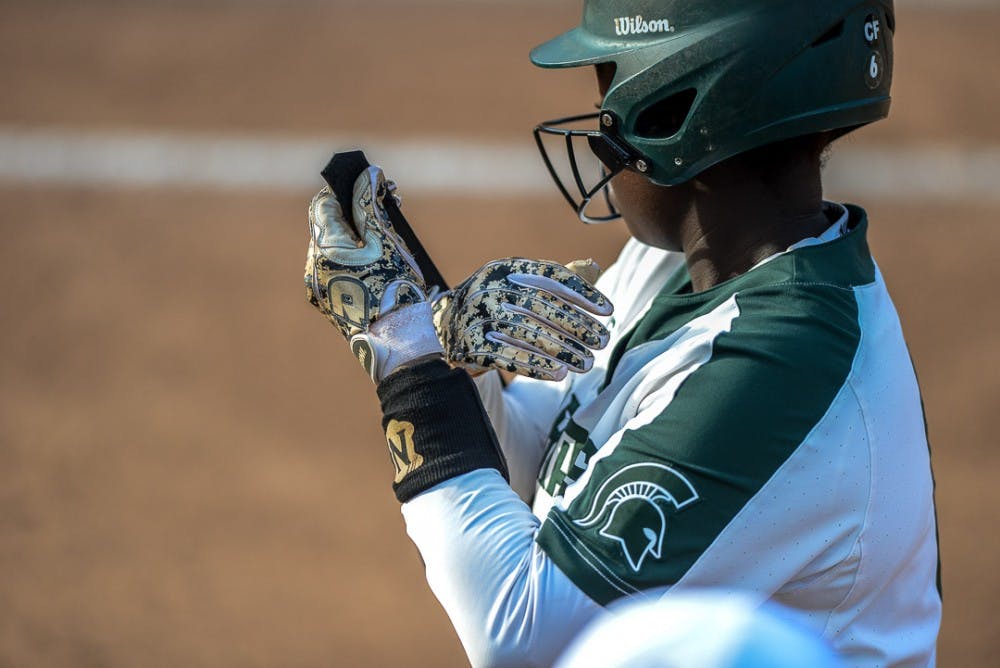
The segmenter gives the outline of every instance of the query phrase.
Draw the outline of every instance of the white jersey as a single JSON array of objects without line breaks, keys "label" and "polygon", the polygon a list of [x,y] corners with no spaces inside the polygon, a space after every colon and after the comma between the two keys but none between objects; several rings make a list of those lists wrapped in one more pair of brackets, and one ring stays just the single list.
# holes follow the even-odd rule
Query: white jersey
[{"label": "white jersey", "polygon": [[494,376],[478,383],[510,465],[512,490],[495,471],[476,471],[446,482],[403,505],[409,531],[427,563],[428,578],[476,665],[548,665],[584,623],[622,596],[670,596],[672,592],[708,587],[775,600],[800,612],[806,622],[853,666],[933,666],[941,606],[936,580],[938,561],[931,472],[919,390],[894,308],[867,247],[865,212],[853,207],[825,236],[800,243],[742,275],[701,293],[692,293],[681,256],[630,241],[598,285],[616,306],[610,347],[598,355],[593,370],[557,384],[518,380],[504,391]]}]

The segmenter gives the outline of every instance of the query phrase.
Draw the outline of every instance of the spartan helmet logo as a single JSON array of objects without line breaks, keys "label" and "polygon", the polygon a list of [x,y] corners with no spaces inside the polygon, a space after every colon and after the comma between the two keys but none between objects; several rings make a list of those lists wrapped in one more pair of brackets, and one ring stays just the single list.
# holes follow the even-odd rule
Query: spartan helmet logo
[{"label": "spartan helmet logo", "polygon": [[609,478],[599,489],[586,516],[573,522],[583,528],[600,526],[599,534],[620,544],[631,569],[636,573],[640,571],[647,556],[660,559],[667,526],[667,516],[697,500],[699,495],[687,479],[669,466],[653,463],[641,463],[625,467]]}]

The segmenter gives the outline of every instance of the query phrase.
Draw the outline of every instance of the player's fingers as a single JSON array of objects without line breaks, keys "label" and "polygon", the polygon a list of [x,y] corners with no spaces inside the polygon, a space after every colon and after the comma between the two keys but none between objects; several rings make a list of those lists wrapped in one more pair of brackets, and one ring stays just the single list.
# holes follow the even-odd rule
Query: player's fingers
[{"label": "player's fingers", "polygon": [[508,281],[516,285],[550,293],[566,302],[595,315],[606,316],[613,312],[613,306],[606,296],[578,275],[566,267],[550,262],[532,261],[519,267],[515,266],[515,270],[507,277]]},{"label": "player's fingers", "polygon": [[509,348],[498,345],[493,351],[480,351],[468,354],[464,357],[463,362],[481,368],[494,368],[527,377],[545,380],[558,381],[564,379],[569,371],[565,366],[547,357],[535,355],[515,348]]},{"label": "player's fingers", "polygon": [[324,187],[312,200],[310,204],[308,221],[311,240],[317,249],[321,249],[325,252],[355,249],[360,245],[361,238],[345,217],[339,203],[329,187]]},{"label": "player's fingers", "polygon": [[557,365],[552,367],[535,366],[515,361],[504,370],[515,374],[530,378],[548,381],[560,381],[566,378],[568,371],[566,367]]},{"label": "player's fingers", "polygon": [[353,188],[352,207],[353,218],[359,231],[366,226],[384,232],[387,227],[388,217],[383,205],[383,201],[388,192],[387,182],[381,168],[373,165],[368,167],[358,175]]},{"label": "player's fingers", "polygon": [[499,288],[479,291],[469,296],[463,307],[464,312],[470,314],[470,323],[477,323],[480,318],[486,320],[505,318],[509,320],[512,314],[519,314],[533,319],[542,325],[575,339],[589,348],[600,349],[606,346],[610,336],[606,327],[589,314],[546,292],[535,291],[531,288],[513,286],[508,289]]},{"label": "player's fingers", "polygon": [[566,366],[571,370],[578,373],[588,371],[593,365],[593,356],[588,349],[577,341],[539,323],[535,319],[512,313],[508,322],[502,320],[477,323],[462,333],[461,337],[470,353],[504,350],[507,357],[513,356],[516,350],[540,358],[544,358]]},{"label": "player's fingers", "polygon": [[589,348],[603,349],[611,338],[607,328],[592,316],[547,293],[522,291],[505,293],[501,309],[510,314],[519,314],[538,321],[541,325],[575,339]]},{"label": "player's fingers", "polygon": [[554,360],[568,367],[571,371],[582,373],[592,368],[594,360],[589,350],[574,339],[567,337],[556,331],[533,322],[525,324],[501,321],[494,324],[494,329],[486,334],[486,339]]}]

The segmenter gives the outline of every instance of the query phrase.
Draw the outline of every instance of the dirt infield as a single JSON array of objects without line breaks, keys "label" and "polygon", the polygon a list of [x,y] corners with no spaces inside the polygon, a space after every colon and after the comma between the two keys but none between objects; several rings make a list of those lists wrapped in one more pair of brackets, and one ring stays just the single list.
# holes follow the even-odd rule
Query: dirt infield
[{"label": "dirt infield", "polygon": [[[2,309],[0,392],[0,666],[461,666],[466,661],[450,625],[428,589],[394,501],[373,391],[330,327],[304,304],[301,283],[307,192],[287,196],[201,192],[0,187]],[[547,114],[567,111],[565,97],[591,95],[589,75],[564,74],[564,90],[527,65],[523,49],[577,14],[572,4],[539,5],[525,24],[503,6],[450,5],[444,26],[415,6],[364,6],[319,21],[316,7],[88,4],[0,3],[0,124],[297,132],[301,131],[426,133],[513,137]],[[1000,209],[982,206],[866,201],[872,217],[872,244],[902,317],[924,392],[938,485],[946,612],[940,647],[941,665],[990,665],[1000,650],[993,613],[1000,596],[1000,540],[996,534],[1000,374],[1000,313],[995,309]],[[864,135],[883,143],[937,140],[964,143],[1000,140],[993,118],[1000,87],[980,81],[982,70],[948,68],[949,53],[1000,59],[993,35],[1000,13],[922,12],[902,16],[896,120]],[[588,255],[609,262],[625,237],[621,227],[579,228],[554,192],[551,198],[516,201],[453,198],[409,199],[405,207],[446,275],[457,279],[492,257],[521,254],[565,260]],[[361,48],[377,24],[384,49],[349,73],[324,65]]]},{"label": "dirt infield", "polygon": [[[0,358],[0,483],[4,509],[0,536],[0,665],[462,665],[462,654],[450,626],[427,589],[389,489],[390,468],[381,443],[374,394],[329,327],[303,304],[299,276],[304,234],[302,198],[234,198],[208,194],[16,191],[0,190],[0,211],[9,231],[0,251],[6,318],[0,341],[7,354]],[[941,646],[943,665],[984,665],[996,647],[991,614],[1000,589],[991,567],[1000,549],[990,527],[1000,495],[992,480],[1000,460],[995,448],[999,315],[988,309],[994,287],[981,277],[1000,239],[994,211],[872,204],[873,244],[899,307],[924,388],[937,471],[948,609]],[[574,223],[554,200],[487,204],[472,200],[408,202],[414,222],[447,211],[441,225],[427,228],[427,242],[449,277],[464,275],[491,254],[530,253],[561,259],[589,255],[608,260],[623,236],[617,227],[576,230],[563,242],[550,233]],[[484,243],[471,250],[460,239],[470,225]],[[952,243],[938,243],[946,220]]]}]

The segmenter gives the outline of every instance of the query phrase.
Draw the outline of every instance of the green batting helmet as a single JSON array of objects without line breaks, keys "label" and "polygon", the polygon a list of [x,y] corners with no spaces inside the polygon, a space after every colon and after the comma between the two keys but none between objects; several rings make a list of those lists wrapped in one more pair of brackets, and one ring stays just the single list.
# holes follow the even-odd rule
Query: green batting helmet
[{"label": "green batting helmet", "polygon": [[[892,0],[584,0],[582,24],[533,49],[530,60],[542,67],[555,68],[614,63],[615,74],[598,113],[547,122],[536,128],[536,139],[562,192],[585,220],[588,201],[617,173],[626,168],[644,174],[654,183],[667,186],[682,183],[722,160],[769,143],[818,132],[855,128],[887,116],[890,103],[894,12]],[[585,201],[577,203],[559,181],[538,134],[560,134],[586,137],[591,148],[610,171],[595,190],[585,190],[574,166],[574,178]],[[592,119],[597,128],[569,131],[561,126]]]}]

